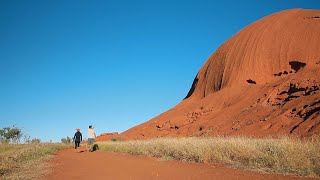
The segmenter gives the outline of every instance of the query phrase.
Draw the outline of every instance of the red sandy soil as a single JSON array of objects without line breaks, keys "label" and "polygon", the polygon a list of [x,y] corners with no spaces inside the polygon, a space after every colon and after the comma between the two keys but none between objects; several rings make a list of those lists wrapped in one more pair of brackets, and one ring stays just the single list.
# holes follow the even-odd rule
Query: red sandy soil
[{"label": "red sandy soil", "polygon": [[288,179],[302,179],[297,177],[271,174],[265,174],[257,172],[244,170],[235,169],[215,164],[197,164],[174,161],[168,161],[149,157],[135,156],[109,152],[102,152],[98,151],[94,152],[88,152],[76,153],[71,149],[61,151],[52,161],[53,167],[53,172],[46,178],[50,180],[65,179],[110,179],[115,180],[122,179],[126,180],[131,179],[147,180],[154,179],[199,179],[203,180],[208,179],[267,179],[274,180],[279,179],[283,180]]},{"label": "red sandy soil", "polygon": [[259,137],[289,135],[306,137],[320,134],[320,10],[291,9],[273,14],[259,20],[246,27],[229,39],[215,51],[199,71],[186,98],[173,108],[146,122],[121,133],[122,139],[145,139],[161,137],[236,135]]}]

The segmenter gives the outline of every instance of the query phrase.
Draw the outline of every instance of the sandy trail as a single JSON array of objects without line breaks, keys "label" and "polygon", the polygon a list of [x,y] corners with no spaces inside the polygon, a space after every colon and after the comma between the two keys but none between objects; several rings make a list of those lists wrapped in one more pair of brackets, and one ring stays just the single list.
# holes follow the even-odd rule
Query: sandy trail
[{"label": "sandy trail", "polygon": [[222,165],[205,164],[189,163],[170,160],[171,161],[154,158],[138,156],[134,156],[123,154],[108,152],[97,151],[95,152],[86,152],[76,153],[71,149],[60,151],[54,158],[51,163],[53,164],[53,171],[46,179],[113,179],[111,180],[124,179],[126,180],[131,179],[175,179],[173,180],[182,179],[199,179],[203,180],[208,179],[271,179],[273,180],[278,179],[300,179],[296,177],[261,173],[249,171],[230,168]]}]

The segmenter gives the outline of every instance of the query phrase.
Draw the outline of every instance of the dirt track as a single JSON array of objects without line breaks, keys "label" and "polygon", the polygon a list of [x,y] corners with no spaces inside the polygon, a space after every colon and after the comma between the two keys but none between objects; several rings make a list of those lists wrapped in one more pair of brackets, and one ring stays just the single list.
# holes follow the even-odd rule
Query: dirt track
[{"label": "dirt track", "polygon": [[177,161],[171,161],[147,157],[126,155],[117,153],[97,151],[91,153],[87,152],[75,153],[72,149],[61,151],[52,161],[53,167],[53,172],[46,179],[110,179],[114,180],[121,179],[176,179],[199,179],[203,180],[208,179],[273,179],[271,180],[280,179],[300,179],[295,177],[270,174],[266,174],[255,172],[236,169],[231,168],[220,165],[188,163]]}]

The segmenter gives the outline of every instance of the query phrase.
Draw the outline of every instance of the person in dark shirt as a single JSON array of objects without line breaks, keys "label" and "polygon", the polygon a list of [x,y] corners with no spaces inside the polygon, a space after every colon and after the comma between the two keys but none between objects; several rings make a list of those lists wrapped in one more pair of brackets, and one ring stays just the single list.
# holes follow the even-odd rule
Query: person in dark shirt
[{"label": "person in dark shirt", "polygon": [[81,133],[79,128],[76,129],[77,131],[74,136],[73,139],[73,140],[75,143],[75,151],[78,152],[79,152],[79,149],[78,148],[80,147],[80,143],[82,140],[82,133]]}]

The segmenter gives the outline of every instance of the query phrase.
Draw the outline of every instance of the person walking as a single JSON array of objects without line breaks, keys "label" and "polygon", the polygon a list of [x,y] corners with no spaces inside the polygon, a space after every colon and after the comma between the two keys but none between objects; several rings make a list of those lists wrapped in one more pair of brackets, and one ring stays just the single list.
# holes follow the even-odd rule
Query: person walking
[{"label": "person walking", "polygon": [[94,132],[93,126],[90,125],[88,131],[88,151],[91,152],[93,151],[93,147],[94,141],[96,137],[95,130]]},{"label": "person walking", "polygon": [[77,131],[74,135],[73,140],[75,143],[75,152],[79,152],[80,143],[82,140],[82,133],[81,133],[79,128],[77,128],[76,131]]}]

